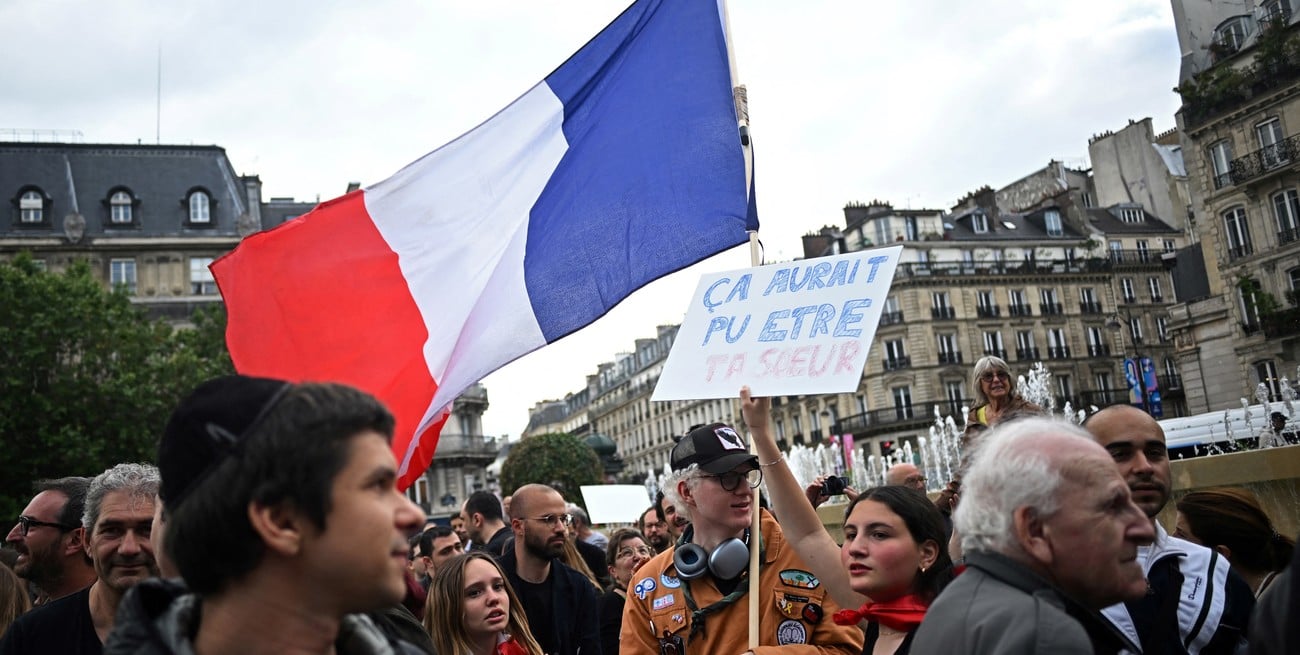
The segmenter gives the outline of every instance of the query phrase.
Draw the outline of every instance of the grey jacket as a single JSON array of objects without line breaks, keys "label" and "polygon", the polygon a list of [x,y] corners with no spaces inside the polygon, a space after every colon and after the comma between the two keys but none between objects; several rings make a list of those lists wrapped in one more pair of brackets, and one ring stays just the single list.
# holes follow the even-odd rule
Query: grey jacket
[{"label": "grey jacket", "polygon": [[1039,653],[1055,655],[1117,653],[1123,648],[1138,652],[1136,647],[1102,619],[1098,612],[1084,608],[1024,566],[1001,554],[977,552],[968,554],[966,568],[939,596],[928,610],[912,644],[911,655]]}]

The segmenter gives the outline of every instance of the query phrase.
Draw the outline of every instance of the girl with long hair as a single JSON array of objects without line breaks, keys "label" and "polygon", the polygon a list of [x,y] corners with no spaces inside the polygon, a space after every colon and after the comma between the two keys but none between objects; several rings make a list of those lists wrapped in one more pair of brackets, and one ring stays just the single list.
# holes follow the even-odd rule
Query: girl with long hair
[{"label": "girl with long hair", "polygon": [[864,655],[905,655],[910,649],[912,637],[931,602],[952,577],[952,562],[947,551],[942,518],[938,510],[921,491],[904,487],[878,487],[866,490],[851,502],[845,514],[843,547],[836,545],[781,455],[770,429],[770,399],[751,398],[747,387],[741,390],[742,412],[753,438],[775,512],[780,518],[786,540],[825,587],[829,596],[841,607],[857,608],[836,613],[835,620],[840,624],[860,624],[865,631]]},{"label": "girl with long hair", "polygon": [[531,634],[522,606],[500,567],[489,553],[474,551],[455,556],[439,567],[432,578],[425,608],[423,623],[440,655],[544,655],[541,648]]},{"label": "girl with long hair", "polygon": [[1295,543],[1289,536],[1280,535],[1252,492],[1238,487],[1220,487],[1189,492],[1176,502],[1177,520],[1174,536],[1217,550],[1230,562],[1231,568],[1244,578],[1258,597],[1281,571],[1290,563]]}]

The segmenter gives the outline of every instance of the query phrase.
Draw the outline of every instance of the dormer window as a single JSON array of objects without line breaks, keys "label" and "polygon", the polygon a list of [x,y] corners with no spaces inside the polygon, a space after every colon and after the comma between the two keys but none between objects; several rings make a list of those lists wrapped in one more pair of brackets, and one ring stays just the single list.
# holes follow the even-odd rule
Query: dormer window
[{"label": "dormer window", "polygon": [[109,199],[110,221],[113,224],[131,224],[133,221],[133,198],[129,192],[123,190],[119,190],[112,193]]},{"label": "dormer window", "polygon": [[1125,223],[1134,224],[1144,222],[1144,211],[1140,208],[1120,208],[1120,220]]},{"label": "dormer window", "polygon": [[212,225],[212,206],[215,202],[210,194],[205,188],[195,187],[190,190],[183,201],[187,214],[187,225],[201,227],[208,227]]},{"label": "dormer window", "polygon": [[1221,56],[1228,56],[1240,50],[1246,38],[1250,25],[1248,16],[1235,16],[1221,23],[1215,30],[1213,45],[1215,52]]},{"label": "dormer window", "polygon": [[1045,229],[1048,235],[1052,237],[1059,237],[1063,235],[1063,227],[1060,212],[1055,210],[1049,210],[1044,214],[1045,225]]},{"label": "dormer window", "polygon": [[989,225],[987,216],[982,213],[976,213],[971,216],[972,229],[977,234],[983,234],[989,232]]},{"label": "dormer window", "polygon": [[45,221],[45,199],[42,193],[38,190],[31,189],[23,192],[19,197],[20,222],[26,224],[38,224]]}]

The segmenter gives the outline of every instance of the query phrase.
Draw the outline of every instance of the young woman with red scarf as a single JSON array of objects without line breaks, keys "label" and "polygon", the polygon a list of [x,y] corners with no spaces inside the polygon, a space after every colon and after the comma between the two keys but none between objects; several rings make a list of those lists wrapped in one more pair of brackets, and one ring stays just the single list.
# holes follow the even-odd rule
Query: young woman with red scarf
[{"label": "young woman with red scarf", "polygon": [[747,388],[741,390],[742,411],[756,446],[775,514],[779,517],[787,540],[840,606],[860,608],[837,613],[834,620],[841,624],[861,624],[865,633],[863,655],[907,655],[913,634],[931,602],[952,576],[952,563],[946,550],[942,518],[935,506],[919,491],[904,487],[877,487],[864,492],[851,502],[845,515],[843,547],[837,546],[786,464],[770,430],[770,399],[752,399]]},{"label": "young woman with red scarf", "polygon": [[441,655],[543,655],[542,650],[531,634],[522,606],[497,562],[485,551],[474,551],[456,556],[439,566],[432,579],[426,604],[423,623],[432,636],[437,653]]}]

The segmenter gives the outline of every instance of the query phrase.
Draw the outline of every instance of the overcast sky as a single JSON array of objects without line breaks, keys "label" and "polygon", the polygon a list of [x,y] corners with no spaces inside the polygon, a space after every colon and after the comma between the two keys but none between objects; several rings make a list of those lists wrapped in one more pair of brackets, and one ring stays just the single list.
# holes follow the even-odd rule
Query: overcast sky
[{"label": "overcast sky", "polygon": [[[222,145],[238,173],[261,175],[264,195],[326,200],[341,194],[350,180],[370,185],[489,117],[543,78],[627,6],[626,0],[409,1],[185,0],[45,0],[0,2],[0,24],[7,25],[0,81],[0,128],[80,130],[86,143],[153,143],[158,125],[162,143]],[[906,2],[733,0],[729,9],[740,78],[747,85],[757,154],[761,232],[770,261],[797,257],[802,233],[842,222],[846,202],[886,199],[898,207],[946,208],[979,185],[1004,186],[1055,159],[1085,166],[1089,136],[1150,116],[1158,132],[1172,127],[1179,56],[1169,0],[1091,0],[1087,2],[914,0]],[[578,390],[596,367],[664,323],[679,322],[700,273],[748,266],[748,253],[738,248],[642,289],[594,325],[514,363],[486,379],[491,407],[484,421],[487,434],[518,436],[533,402]],[[161,121],[156,113],[159,50],[161,54]]]}]

